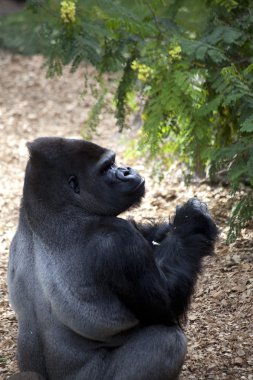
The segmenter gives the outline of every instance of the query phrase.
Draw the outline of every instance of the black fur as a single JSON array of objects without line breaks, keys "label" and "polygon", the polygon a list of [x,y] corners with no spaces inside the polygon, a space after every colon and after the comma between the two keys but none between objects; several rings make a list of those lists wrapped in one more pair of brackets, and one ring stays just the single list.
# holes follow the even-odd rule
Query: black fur
[{"label": "black fur", "polygon": [[17,314],[19,323],[18,350],[19,365],[22,370],[38,372],[47,379],[76,380],[165,380],[176,379],[183,363],[186,350],[185,337],[178,324],[188,307],[203,257],[212,254],[217,236],[217,229],[204,204],[196,199],[191,200],[177,210],[172,223],[142,225],[119,218],[118,214],[134,205],[138,205],[144,193],[144,181],[132,168],[118,168],[114,162],[115,154],[90,142],[53,138],[40,138],[29,144],[30,158],[27,167],[18,229],[11,246],[9,270],[9,288],[11,302]]}]

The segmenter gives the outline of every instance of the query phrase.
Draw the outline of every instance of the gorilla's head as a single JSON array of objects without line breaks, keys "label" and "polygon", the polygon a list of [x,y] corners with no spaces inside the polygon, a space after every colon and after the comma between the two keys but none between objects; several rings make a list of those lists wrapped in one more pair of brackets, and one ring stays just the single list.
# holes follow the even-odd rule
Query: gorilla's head
[{"label": "gorilla's head", "polygon": [[40,138],[31,143],[27,143],[30,154],[30,159],[27,167],[24,192],[24,197],[31,197],[45,207],[56,209],[68,208],[72,206],[77,207],[89,214],[114,216],[126,210],[130,207],[139,203],[145,192],[144,179],[133,169],[129,167],[117,167],[115,163],[115,153],[99,146],[93,143],[81,140],[57,138]]}]

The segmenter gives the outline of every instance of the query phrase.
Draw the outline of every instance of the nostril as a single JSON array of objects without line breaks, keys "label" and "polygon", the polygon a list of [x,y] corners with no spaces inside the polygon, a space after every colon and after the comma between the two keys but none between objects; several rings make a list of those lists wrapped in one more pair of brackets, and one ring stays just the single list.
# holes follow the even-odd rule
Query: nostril
[{"label": "nostril", "polygon": [[118,167],[117,171],[116,172],[116,177],[119,179],[123,181],[129,181],[131,178],[131,171],[127,169],[129,168],[123,167]]},{"label": "nostril", "polygon": [[118,169],[122,172],[123,176],[128,176],[130,173],[130,171],[128,167],[119,167]]}]

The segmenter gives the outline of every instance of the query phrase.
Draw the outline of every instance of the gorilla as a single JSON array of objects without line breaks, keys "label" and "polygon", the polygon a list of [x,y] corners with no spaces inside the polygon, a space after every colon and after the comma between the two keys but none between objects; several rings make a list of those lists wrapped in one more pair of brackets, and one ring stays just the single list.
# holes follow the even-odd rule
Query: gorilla
[{"label": "gorilla", "polygon": [[179,323],[186,314],[201,266],[202,257],[213,254],[218,230],[207,209],[206,205],[195,198],[177,208],[173,220],[168,223],[139,224],[131,220],[121,219],[118,215],[131,207],[139,204],[145,192],[145,180],[131,167],[117,167],[115,163],[115,153],[90,142],[81,140],[57,138],[40,138],[28,144],[30,156],[26,170],[18,229],[11,244],[8,277],[10,301],[17,315],[19,327],[17,353],[20,370],[38,373],[46,379],[59,380],[170,380],[178,378],[186,353],[186,339]]}]

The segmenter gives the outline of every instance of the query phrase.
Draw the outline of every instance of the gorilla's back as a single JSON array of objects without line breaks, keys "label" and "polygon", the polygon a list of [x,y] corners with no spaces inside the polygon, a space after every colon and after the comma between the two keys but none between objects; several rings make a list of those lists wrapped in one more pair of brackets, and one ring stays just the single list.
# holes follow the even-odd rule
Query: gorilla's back
[{"label": "gorilla's back", "polygon": [[34,248],[32,232],[28,226],[24,212],[21,209],[18,229],[11,243],[8,272],[8,282],[10,302],[17,314],[23,314],[23,311],[28,317],[30,314],[31,308],[33,308],[33,302],[28,301],[34,299],[34,286],[35,282],[34,277]]}]

